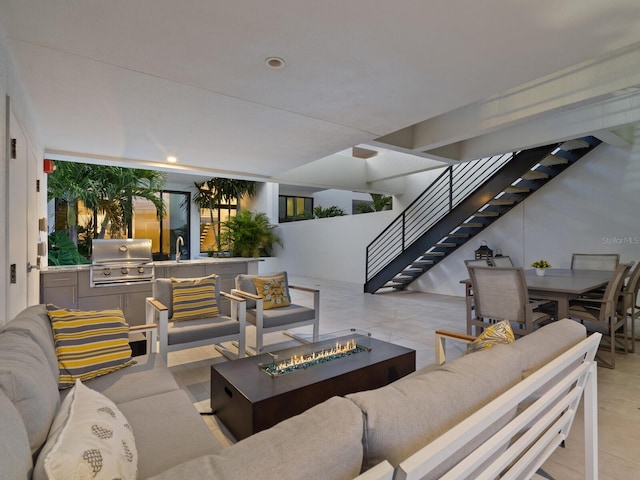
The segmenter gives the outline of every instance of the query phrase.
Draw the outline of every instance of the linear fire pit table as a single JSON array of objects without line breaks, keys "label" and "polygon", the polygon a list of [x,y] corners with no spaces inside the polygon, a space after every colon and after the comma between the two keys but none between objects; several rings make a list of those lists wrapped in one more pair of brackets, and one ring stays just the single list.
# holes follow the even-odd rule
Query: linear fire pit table
[{"label": "linear fire pit table", "polygon": [[[298,414],[332,397],[381,387],[415,371],[416,359],[415,350],[372,338],[368,335],[357,332],[301,346],[213,365],[211,369],[211,409],[236,439],[240,440]],[[273,371],[279,364],[285,372]],[[309,362],[309,366],[299,365]]]}]

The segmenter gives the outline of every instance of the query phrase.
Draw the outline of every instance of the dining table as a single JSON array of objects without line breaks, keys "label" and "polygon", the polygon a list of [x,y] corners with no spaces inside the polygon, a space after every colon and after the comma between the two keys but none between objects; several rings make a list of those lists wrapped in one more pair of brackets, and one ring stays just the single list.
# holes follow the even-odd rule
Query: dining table
[{"label": "dining table", "polygon": [[[598,289],[607,285],[613,275],[612,271],[547,268],[542,276],[537,274],[536,269],[528,269],[524,271],[530,298],[553,301],[557,302],[557,318],[560,319],[568,317],[569,304],[570,300],[574,299],[590,291]],[[459,281],[466,286],[466,291],[469,292],[470,278]]]}]

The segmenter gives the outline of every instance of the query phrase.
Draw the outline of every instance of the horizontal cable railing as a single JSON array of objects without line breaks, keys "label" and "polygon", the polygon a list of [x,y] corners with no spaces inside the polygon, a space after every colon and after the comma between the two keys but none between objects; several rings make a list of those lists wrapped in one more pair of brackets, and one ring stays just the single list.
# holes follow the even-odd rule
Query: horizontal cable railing
[{"label": "horizontal cable railing", "polygon": [[463,163],[446,168],[441,175],[437,178],[375,239],[368,245],[366,253],[366,281],[372,278],[454,208],[468,197],[483,183],[509,161],[513,158],[516,153],[510,153],[469,162]]}]

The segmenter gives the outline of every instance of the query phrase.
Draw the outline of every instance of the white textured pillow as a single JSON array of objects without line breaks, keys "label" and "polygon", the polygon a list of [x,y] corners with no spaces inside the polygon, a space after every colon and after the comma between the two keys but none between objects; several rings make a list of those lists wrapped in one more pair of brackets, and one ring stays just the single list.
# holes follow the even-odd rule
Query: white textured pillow
[{"label": "white textured pillow", "polygon": [[87,387],[77,380],[75,385],[64,400],[56,417],[53,422],[47,441],[40,454],[34,472],[34,480],[44,480],[117,479],[127,480],[136,478],[138,457],[132,430],[126,419],[113,402],[101,394]]}]

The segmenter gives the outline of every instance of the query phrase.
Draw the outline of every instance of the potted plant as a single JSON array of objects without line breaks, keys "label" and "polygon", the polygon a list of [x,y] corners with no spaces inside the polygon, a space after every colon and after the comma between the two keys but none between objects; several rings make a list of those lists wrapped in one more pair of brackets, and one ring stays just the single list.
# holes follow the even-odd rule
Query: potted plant
[{"label": "potted plant", "polygon": [[227,221],[223,223],[222,241],[228,245],[232,256],[237,257],[250,257],[271,256],[273,252],[274,243],[282,246],[282,241],[278,235],[273,232],[275,225],[270,224],[268,217],[265,213],[258,213],[247,210],[243,210],[233,217],[230,217]]},{"label": "potted plant", "polygon": [[541,259],[536,261],[532,262],[531,266],[535,268],[536,268],[536,274],[539,276],[544,276],[545,272],[545,269],[550,268],[551,268],[551,264],[546,260],[545,259]]}]

